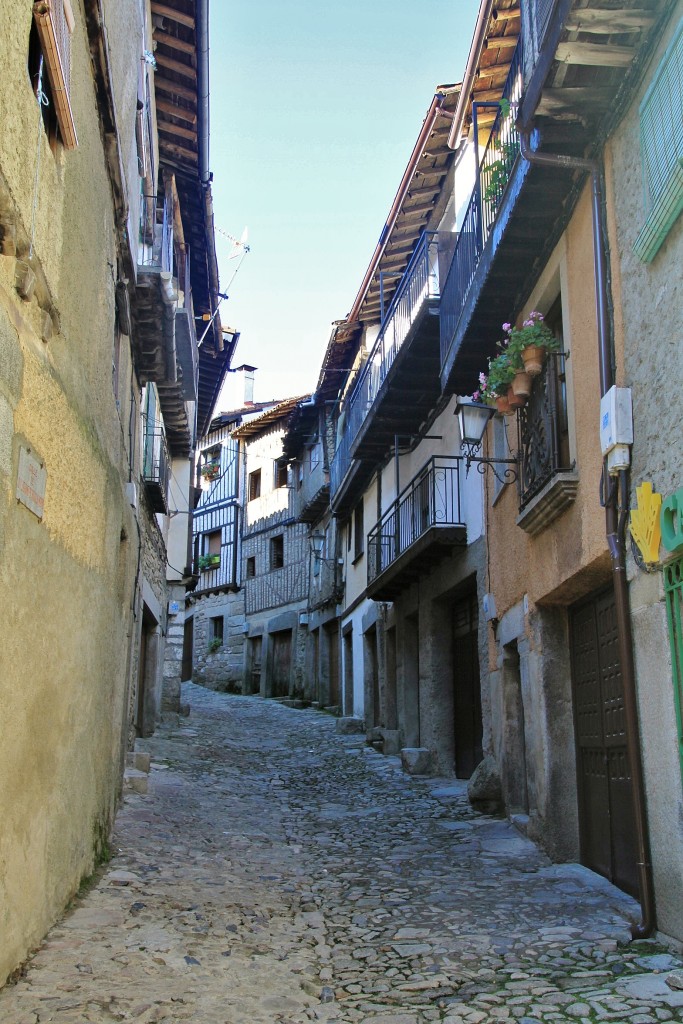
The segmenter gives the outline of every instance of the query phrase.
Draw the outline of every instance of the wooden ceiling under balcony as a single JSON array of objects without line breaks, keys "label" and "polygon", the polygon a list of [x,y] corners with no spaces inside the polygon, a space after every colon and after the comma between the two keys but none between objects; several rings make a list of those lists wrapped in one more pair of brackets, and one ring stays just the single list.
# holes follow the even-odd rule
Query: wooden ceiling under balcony
[{"label": "wooden ceiling under balcony", "polygon": [[157,67],[154,75],[160,153],[163,163],[175,169],[198,176],[198,119],[196,22],[194,0],[174,0],[170,3],[161,3],[152,0],[154,51]]}]

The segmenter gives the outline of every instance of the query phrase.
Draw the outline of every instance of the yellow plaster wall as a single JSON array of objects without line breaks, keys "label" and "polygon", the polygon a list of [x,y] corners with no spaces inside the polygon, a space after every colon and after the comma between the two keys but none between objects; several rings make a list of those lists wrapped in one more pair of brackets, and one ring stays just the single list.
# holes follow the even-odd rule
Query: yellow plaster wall
[{"label": "yellow plaster wall", "polygon": [[[487,513],[492,587],[500,617],[527,594],[530,606],[543,601],[569,603],[609,579],[603,512],[599,504],[599,483],[602,464],[598,436],[600,392],[593,261],[590,193],[586,187],[563,238],[550,262],[556,264],[562,282],[565,347],[570,353],[568,364],[571,380],[568,397],[573,428],[573,444],[579,483],[575,502],[536,537],[531,538],[517,525],[518,499],[516,488],[510,485]],[[534,308],[539,296],[533,292],[524,308],[524,313]]]},{"label": "yellow plaster wall", "polygon": [[[114,328],[115,245],[111,193],[105,167],[82,10],[76,3],[71,97],[79,140],[77,151],[53,153],[41,128],[25,65],[32,7],[0,0],[0,35],[4,44],[0,69],[0,222],[17,224],[18,255],[27,258],[39,137],[40,143],[34,265],[43,279],[32,302],[24,302],[13,289],[15,261],[12,255],[0,255],[0,603],[3,639],[0,648],[0,822],[0,984],[36,944],[93,866],[112,819],[118,793],[127,690],[131,596],[137,560],[137,537],[124,489],[128,468],[126,412],[116,410],[111,375]],[[19,449],[29,447],[48,469],[44,518],[40,520],[15,498]],[[56,332],[47,345],[39,336],[44,309],[51,309]],[[122,411],[130,400],[129,362],[124,353],[121,378]],[[134,24],[139,5],[126,0],[127,15]],[[134,109],[118,113],[134,119]]]}]

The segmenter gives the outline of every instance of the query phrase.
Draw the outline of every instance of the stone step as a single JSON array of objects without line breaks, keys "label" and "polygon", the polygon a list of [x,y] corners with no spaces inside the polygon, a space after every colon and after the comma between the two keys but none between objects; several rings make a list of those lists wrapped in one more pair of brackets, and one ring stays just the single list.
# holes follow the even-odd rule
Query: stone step
[{"label": "stone step", "polygon": [[132,792],[143,795],[148,792],[148,774],[135,768],[129,767],[125,769],[123,779],[123,786],[124,792]]},{"label": "stone step", "polygon": [[150,753],[143,751],[133,751],[126,752],[126,766],[148,774],[150,770],[151,757]]}]

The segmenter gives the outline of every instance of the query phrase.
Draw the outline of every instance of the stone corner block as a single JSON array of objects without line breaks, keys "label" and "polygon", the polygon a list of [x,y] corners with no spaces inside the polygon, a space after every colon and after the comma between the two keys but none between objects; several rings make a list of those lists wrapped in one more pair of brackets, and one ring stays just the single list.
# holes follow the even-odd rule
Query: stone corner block
[{"label": "stone corner block", "polygon": [[382,739],[382,754],[395,756],[400,754],[401,747],[400,744],[400,732],[397,730],[392,730],[384,729]]},{"label": "stone corner block", "polygon": [[430,750],[426,748],[409,748],[407,747],[400,750],[401,762],[403,770],[410,775],[424,775],[429,774],[432,768],[432,754]]},{"label": "stone corner block", "polygon": [[364,721],[360,718],[349,716],[337,718],[335,725],[337,732],[343,735],[361,733],[365,731],[365,726]]}]

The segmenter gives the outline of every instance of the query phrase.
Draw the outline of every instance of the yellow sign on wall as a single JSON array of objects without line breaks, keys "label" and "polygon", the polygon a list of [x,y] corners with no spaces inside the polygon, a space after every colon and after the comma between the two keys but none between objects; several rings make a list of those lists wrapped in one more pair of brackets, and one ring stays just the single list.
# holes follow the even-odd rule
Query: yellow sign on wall
[{"label": "yellow sign on wall", "polygon": [[662,496],[653,490],[652,483],[645,482],[636,488],[637,507],[632,510],[630,518],[630,532],[646,563],[656,563],[659,559],[659,549],[661,541],[661,534],[660,515],[662,504]]}]

